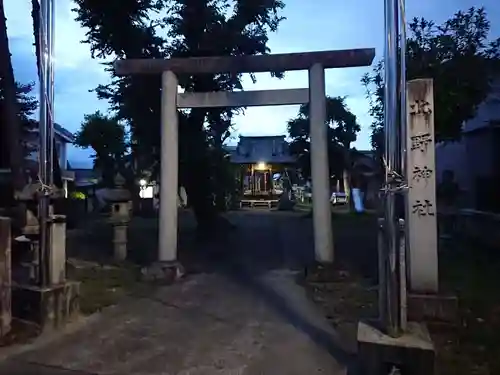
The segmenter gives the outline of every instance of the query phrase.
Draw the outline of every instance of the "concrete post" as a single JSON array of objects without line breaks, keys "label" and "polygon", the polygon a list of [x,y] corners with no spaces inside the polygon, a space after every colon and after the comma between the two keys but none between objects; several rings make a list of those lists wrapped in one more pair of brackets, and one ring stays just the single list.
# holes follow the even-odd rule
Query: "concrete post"
[{"label": "concrete post", "polygon": [[12,318],[11,307],[11,229],[11,222],[10,218],[4,217],[0,217],[0,337],[5,336],[10,331]]},{"label": "concrete post", "polygon": [[161,160],[160,183],[160,202],[159,225],[159,241],[158,260],[161,262],[169,262],[177,260],[177,232],[178,210],[177,204],[178,188],[178,125],[177,102],[177,91],[178,81],[176,75],[170,71],[165,71],[162,76],[161,133]]},{"label": "concrete post", "polygon": [[334,261],[332,226],[331,223],[331,209],[329,200],[330,196],[328,153],[327,128],[325,124],[326,109],[325,90],[325,75],[323,66],[319,64],[314,64],[309,71],[310,103],[310,131],[311,153],[312,188],[313,206],[314,241],[316,261],[324,263],[329,263]]},{"label": "concrete post", "polygon": [[51,222],[50,229],[51,233],[50,237],[51,241],[51,248],[49,254],[49,281],[50,285],[56,285],[64,283],[66,280],[66,217],[63,215],[53,215],[51,218]]}]

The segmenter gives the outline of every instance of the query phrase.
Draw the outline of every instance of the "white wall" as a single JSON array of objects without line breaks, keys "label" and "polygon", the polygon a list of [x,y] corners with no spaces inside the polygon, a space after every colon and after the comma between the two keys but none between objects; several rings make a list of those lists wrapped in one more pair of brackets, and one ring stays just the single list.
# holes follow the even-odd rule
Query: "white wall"
[{"label": "white wall", "polygon": [[464,135],[459,142],[441,143],[436,145],[436,176],[438,184],[441,180],[443,171],[447,169],[454,171],[455,177],[461,188],[467,192],[467,196],[468,203],[475,206],[476,186],[477,177],[486,177],[491,174],[493,166],[492,164],[494,147],[492,133],[485,129],[477,130],[487,127],[489,122],[493,120],[500,120],[500,79],[492,85],[492,92],[478,108],[476,116],[472,119],[464,123],[463,128]]},{"label": "white wall", "polygon": [[[61,169],[67,169],[67,149],[68,143],[56,134],[56,145],[59,162]],[[38,161],[38,150],[35,150],[27,156],[27,159],[36,161],[37,159]]]},{"label": "white wall", "polygon": [[467,152],[465,142],[460,142],[438,143],[436,146],[436,181],[440,184],[444,170],[450,170],[454,171],[456,181],[460,184],[461,188],[466,189],[470,188],[470,183],[467,172]]},{"label": "white wall", "polygon": [[140,198],[153,198],[154,196],[154,188],[152,185],[148,185],[150,186],[141,187],[139,194]]},{"label": "white wall", "polygon": [[489,121],[496,120],[500,120],[500,80],[499,80],[492,84],[492,91],[482,103],[478,107],[476,115],[474,118],[466,122],[463,127],[463,131],[466,132],[472,131],[487,125]]}]

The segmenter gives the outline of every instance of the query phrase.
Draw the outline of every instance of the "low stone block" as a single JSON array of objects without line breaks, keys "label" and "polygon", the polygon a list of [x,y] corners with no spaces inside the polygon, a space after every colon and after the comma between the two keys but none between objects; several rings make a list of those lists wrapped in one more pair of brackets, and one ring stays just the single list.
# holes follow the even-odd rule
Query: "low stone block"
[{"label": "low stone block", "polygon": [[422,322],[424,321],[445,322],[449,322],[453,323],[457,321],[459,317],[458,297],[450,295],[428,294],[418,294],[410,293],[407,300],[408,306],[408,319],[412,321]]},{"label": "low stone block", "polygon": [[142,281],[148,282],[152,282],[166,285],[171,284],[180,279],[185,275],[185,270],[183,266],[178,262],[155,262],[149,266],[141,268],[141,277]]},{"label": "low stone block", "polygon": [[29,285],[13,285],[12,290],[12,313],[14,317],[24,320],[30,321],[40,326],[42,331],[58,329],[79,315],[80,282],[67,281],[61,284],[45,288]]},{"label": "low stone block", "polygon": [[50,234],[51,242],[51,249],[49,259],[49,280],[51,285],[58,285],[64,283],[66,279],[66,216],[62,215],[52,215],[51,219],[52,221],[50,226],[51,236]]},{"label": "low stone block", "polygon": [[393,338],[385,334],[377,328],[377,324],[373,323],[361,322],[358,325],[357,337],[358,345],[358,359],[360,367],[360,375],[374,375],[387,374],[391,373],[391,369],[395,367],[399,370],[401,374],[414,375],[433,375],[435,372],[435,352],[433,343],[425,326],[421,324],[412,322],[408,323],[408,329],[405,334],[397,338]]}]

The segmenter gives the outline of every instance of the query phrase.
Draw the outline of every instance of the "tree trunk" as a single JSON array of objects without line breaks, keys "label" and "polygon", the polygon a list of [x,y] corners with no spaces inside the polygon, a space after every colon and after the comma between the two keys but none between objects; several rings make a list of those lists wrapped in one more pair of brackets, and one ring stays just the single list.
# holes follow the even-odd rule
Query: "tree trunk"
[{"label": "tree trunk", "polygon": [[349,211],[353,211],[354,207],[354,203],[352,197],[352,164],[350,154],[350,148],[346,146],[344,150],[345,154],[345,168],[343,172],[343,180],[344,190],[349,207]]},{"label": "tree trunk", "polygon": [[217,212],[223,212],[227,210],[226,200],[227,190],[225,185],[224,187],[224,181],[226,178],[225,174],[221,171],[219,166],[216,166],[215,175],[216,173],[215,186],[215,208]]},{"label": "tree trunk", "polygon": [[214,227],[216,215],[216,211],[213,202],[212,189],[210,175],[210,167],[205,136],[203,129],[203,125],[205,114],[204,110],[193,109],[189,118],[188,129],[184,129],[187,135],[180,141],[189,142],[189,148],[184,147],[184,149],[189,149],[184,156],[186,161],[185,166],[186,170],[184,174],[186,191],[189,201],[197,220],[198,228],[204,232],[208,232]]},{"label": "tree trunk", "polygon": [[218,141],[215,146],[215,151],[213,154],[214,161],[213,168],[214,177],[215,207],[217,212],[223,212],[227,211],[228,207],[227,200],[231,190],[231,181],[230,183],[231,176],[228,175],[233,171],[229,171],[229,166],[224,158],[224,154],[222,142]]},{"label": "tree trunk", "polygon": [[16,95],[16,88],[12,65],[7,32],[7,28],[3,0],[0,0],[0,76],[1,80],[0,84],[3,92],[3,115],[2,147],[8,147],[9,151],[9,161],[12,179],[12,186],[15,191],[20,191],[24,186],[23,160],[21,138],[21,121],[18,115],[18,105]]},{"label": "tree trunk", "polygon": [[344,191],[346,195],[346,199],[350,202],[351,198],[351,190],[350,177],[350,173],[346,168],[343,172],[343,185]]}]

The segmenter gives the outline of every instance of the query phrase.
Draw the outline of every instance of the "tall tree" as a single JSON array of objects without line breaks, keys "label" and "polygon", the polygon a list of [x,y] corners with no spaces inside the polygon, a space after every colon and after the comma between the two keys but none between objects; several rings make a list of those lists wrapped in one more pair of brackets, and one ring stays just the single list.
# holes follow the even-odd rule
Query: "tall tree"
[{"label": "tall tree", "polygon": [[40,74],[41,61],[40,60],[40,52],[41,48],[40,43],[40,4],[39,0],[31,0],[31,4],[32,8],[31,13],[33,28],[33,36],[35,51],[37,70],[38,74]]},{"label": "tall tree", "polygon": [[0,0],[0,84],[1,96],[0,119],[1,139],[2,159],[7,159],[11,171],[12,181],[12,186],[15,191],[20,191],[23,187],[25,182],[23,168],[23,161],[21,141],[21,129],[22,127],[17,98],[19,92],[15,80],[12,65],[7,30],[6,19],[3,0]]},{"label": "tall tree", "polygon": [[[325,124],[328,128],[327,135],[329,151],[329,157],[330,175],[334,175],[338,178],[343,175],[346,193],[350,194],[351,145],[356,139],[360,128],[355,115],[349,110],[345,102],[345,98],[339,97],[326,97],[326,119]],[[310,177],[310,130],[309,105],[302,105],[297,116],[288,121],[287,127],[289,136],[292,140],[290,144],[290,149],[293,154],[297,155],[299,164],[305,178]]]},{"label": "tall tree", "polygon": [[[133,0],[76,0],[77,21],[88,30],[85,42],[90,44],[93,56],[101,58],[153,58],[211,56],[236,56],[268,53],[268,33],[276,30],[282,18],[278,12],[285,6],[281,0]],[[207,129],[217,124],[223,128],[215,132],[222,138],[229,127],[232,109],[195,109],[181,115],[180,128],[181,183],[185,186],[200,227],[210,228],[214,222],[215,208],[213,201],[208,153],[209,148]],[[160,76],[116,77],[110,69],[113,79],[111,85],[97,87],[98,97],[108,100],[120,119],[126,120],[132,129],[131,138],[137,145],[135,153],[149,156],[151,162],[159,159],[160,145]],[[241,87],[241,75],[229,74],[207,75],[186,75],[179,77],[179,83],[185,90],[198,92],[228,90]],[[214,117],[218,117],[219,121],[214,121]]]},{"label": "tall tree", "polygon": [[32,92],[34,85],[33,83],[25,84],[16,83],[16,98],[18,106],[18,115],[21,121],[21,139],[20,143],[22,146],[22,153],[25,158],[27,156],[36,149],[29,141],[31,132],[38,127],[38,121],[34,120],[33,117],[38,107],[38,102],[34,96],[32,96]]},{"label": "tall tree", "polygon": [[105,115],[98,111],[94,113],[84,116],[84,120],[79,131],[76,133],[74,144],[79,147],[84,148],[92,148],[95,152],[92,156],[94,160],[94,167],[102,172],[103,181],[106,186],[112,186],[116,174],[123,165],[125,155],[127,151],[126,134],[125,127],[115,119]]},{"label": "tall tree", "polygon": [[[38,106],[38,102],[32,95],[33,83],[23,84],[16,82],[15,84],[16,110],[18,111],[17,116],[19,121],[20,129],[19,134],[21,139],[17,142],[20,146],[22,158],[26,157],[34,150],[32,144],[28,142],[30,132],[37,127],[37,121],[32,118]],[[7,103],[4,94],[3,88],[0,87],[0,110],[2,125],[0,126],[5,126],[3,122],[5,114],[4,109]],[[10,148],[7,143],[1,149],[2,154],[6,153],[1,160],[6,164],[0,164],[7,168],[10,167],[9,161],[10,159],[8,154]],[[2,141],[8,142],[7,136],[3,136]]]},{"label": "tall tree", "polygon": [[[436,141],[457,140],[460,136],[462,124],[475,116],[478,106],[490,92],[492,81],[499,78],[500,68],[500,38],[492,40],[490,36],[490,23],[484,8],[472,8],[466,11],[460,11],[441,25],[437,25],[433,22],[422,18],[414,18],[409,25],[409,33],[407,39],[406,61],[407,69],[406,73],[407,79],[432,78],[434,82]],[[373,73],[364,76],[362,82],[365,86],[371,103],[370,110],[373,117],[372,130],[372,146],[381,152],[383,148],[384,94],[383,63],[379,62],[375,67]]]}]

